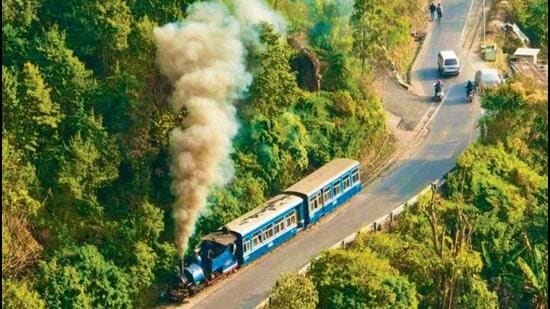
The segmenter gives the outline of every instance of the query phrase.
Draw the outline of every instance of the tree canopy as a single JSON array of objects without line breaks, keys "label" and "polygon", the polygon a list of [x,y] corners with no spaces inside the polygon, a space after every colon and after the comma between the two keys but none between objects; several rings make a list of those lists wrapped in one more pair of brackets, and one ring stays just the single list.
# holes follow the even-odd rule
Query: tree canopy
[{"label": "tree canopy", "polygon": [[[175,197],[170,193],[169,132],[185,120],[186,112],[174,114],[167,103],[173,89],[158,70],[153,30],[157,25],[185,20],[187,7],[195,1],[75,1],[43,0],[39,1],[5,1],[2,10],[2,73],[3,223],[3,303],[7,306],[44,307],[128,307],[151,301],[149,291],[166,280],[176,265],[171,207]],[[201,237],[249,210],[262,204],[266,199],[336,156],[361,158],[362,150],[374,144],[383,144],[387,133],[379,100],[362,87],[355,68],[347,17],[351,12],[351,5],[346,11],[318,2],[278,1],[272,5],[286,15],[290,33],[279,33],[267,23],[257,27],[259,42],[247,42],[247,70],[253,74],[253,83],[238,103],[238,115],[241,126],[233,145],[234,178],[228,186],[211,190],[207,211],[200,218],[191,241],[190,253]],[[300,89],[291,64],[298,51],[285,39],[295,33],[306,33],[325,64],[322,71],[327,77],[322,93]],[[330,31],[318,32],[322,24],[330,25]],[[292,7],[298,10],[287,16]],[[323,12],[332,12],[327,18]]]}]

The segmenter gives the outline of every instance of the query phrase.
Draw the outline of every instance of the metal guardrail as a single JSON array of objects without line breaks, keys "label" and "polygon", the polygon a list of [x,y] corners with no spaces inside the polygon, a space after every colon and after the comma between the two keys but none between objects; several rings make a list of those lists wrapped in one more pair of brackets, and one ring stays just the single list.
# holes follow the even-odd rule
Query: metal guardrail
[{"label": "metal guardrail", "polygon": [[[376,231],[381,229],[381,227],[388,223],[391,223],[397,220],[398,216],[407,208],[416,204],[419,197],[435,189],[436,191],[446,184],[445,176],[433,182],[414,196],[405,202],[397,206],[384,215],[362,227],[357,231],[349,235],[329,248],[328,250],[340,248],[345,248],[355,241],[356,237],[360,234]],[[303,274],[307,272],[312,262],[309,262],[297,271],[299,274]],[[264,308],[269,302],[270,297],[268,297],[254,308],[259,309]],[[313,258],[317,259],[318,257]]]}]

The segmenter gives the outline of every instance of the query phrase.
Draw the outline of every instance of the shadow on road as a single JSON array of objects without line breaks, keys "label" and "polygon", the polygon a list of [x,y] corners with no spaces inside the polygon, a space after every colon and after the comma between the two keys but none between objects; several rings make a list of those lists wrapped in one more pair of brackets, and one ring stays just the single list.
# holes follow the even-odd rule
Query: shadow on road
[{"label": "shadow on road", "polygon": [[412,71],[411,74],[414,78],[417,81],[421,81],[434,80],[434,81],[440,78],[437,68],[433,67],[429,68],[425,68],[417,69]]}]

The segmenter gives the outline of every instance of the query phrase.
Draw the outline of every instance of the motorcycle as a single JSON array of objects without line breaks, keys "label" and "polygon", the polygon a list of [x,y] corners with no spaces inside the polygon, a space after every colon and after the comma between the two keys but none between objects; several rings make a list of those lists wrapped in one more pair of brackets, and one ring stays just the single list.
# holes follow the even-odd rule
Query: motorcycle
[{"label": "motorcycle", "polygon": [[474,91],[472,90],[468,91],[467,92],[467,98],[470,103],[473,102],[474,96]]},{"label": "motorcycle", "polygon": [[435,94],[434,98],[436,102],[441,102],[443,99],[445,94],[444,92],[444,88],[443,84],[440,84],[438,87],[436,83],[436,85],[434,85]]},{"label": "motorcycle", "polygon": [[444,96],[444,91],[442,87],[440,90],[436,92],[435,97],[435,101],[437,102],[441,102],[443,100]]},{"label": "motorcycle", "polygon": [[467,98],[470,103],[473,102],[474,99],[475,87],[471,89],[468,89],[468,85],[465,86],[466,90],[466,94]]}]

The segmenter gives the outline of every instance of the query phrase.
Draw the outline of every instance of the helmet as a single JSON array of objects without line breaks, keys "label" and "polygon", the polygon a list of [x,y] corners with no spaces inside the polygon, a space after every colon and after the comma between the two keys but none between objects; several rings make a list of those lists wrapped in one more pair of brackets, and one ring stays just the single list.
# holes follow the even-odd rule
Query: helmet
[{"label": "helmet", "polygon": [[440,80],[438,80],[437,83],[442,83],[442,81]]}]

